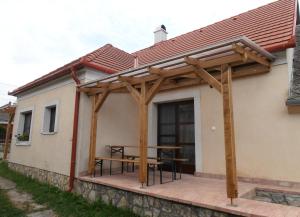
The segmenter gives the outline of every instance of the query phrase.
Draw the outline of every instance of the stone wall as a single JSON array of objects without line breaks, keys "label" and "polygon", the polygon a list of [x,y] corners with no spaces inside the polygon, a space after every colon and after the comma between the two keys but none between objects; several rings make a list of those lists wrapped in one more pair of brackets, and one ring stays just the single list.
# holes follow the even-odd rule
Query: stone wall
[{"label": "stone wall", "polygon": [[300,207],[300,193],[290,192],[285,192],[272,190],[264,189],[257,189],[256,188],[254,197],[252,199],[271,203],[275,203],[285,205]]},{"label": "stone wall", "polygon": [[293,71],[291,84],[290,89],[290,95],[287,101],[288,104],[300,104],[300,25],[297,25],[296,30],[296,46],[294,51],[293,64]]},{"label": "stone wall", "polygon": [[94,201],[99,199],[107,204],[111,204],[117,207],[129,209],[140,216],[153,217],[180,217],[184,216],[189,217],[237,217],[238,215],[229,214],[218,211],[212,210],[206,208],[198,207],[192,205],[188,205],[168,200],[163,199],[128,191],[123,190],[103,185],[77,180],[76,179],[74,191],[77,193],[82,195],[90,201]]},{"label": "stone wall", "polygon": [[[223,212],[181,203],[132,192],[119,189],[103,185],[77,180],[75,179],[74,192],[81,195],[90,201],[102,200],[105,204],[111,204],[116,207],[129,209],[140,216],[151,217],[180,217],[184,216],[189,217],[238,217],[238,215],[228,214]],[[69,177],[64,175],[32,167],[30,167],[14,163],[8,162],[9,168],[18,172],[28,177],[39,180],[41,182],[53,185],[63,190],[68,190],[68,185]]]},{"label": "stone wall", "polygon": [[32,167],[26,166],[19,164],[8,162],[8,164],[9,168],[18,172],[26,176],[40,181],[41,182],[50,184],[59,188],[62,190],[67,190],[68,188],[69,177],[68,176],[49,171],[44,170]]}]

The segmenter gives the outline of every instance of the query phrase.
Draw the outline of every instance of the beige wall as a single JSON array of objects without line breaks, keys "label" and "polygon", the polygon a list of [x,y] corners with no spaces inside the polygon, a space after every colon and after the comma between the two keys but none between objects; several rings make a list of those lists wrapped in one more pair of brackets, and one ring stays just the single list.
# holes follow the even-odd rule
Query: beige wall
[{"label": "beige wall", "polygon": [[[289,80],[287,64],[280,64],[272,67],[271,73],[234,80],[233,85],[233,94],[237,165],[238,175],[241,176],[300,182],[300,166],[299,162],[300,148],[299,142],[300,138],[300,115],[291,115],[287,113],[285,102],[287,97]],[[197,125],[196,139],[196,171],[217,174],[225,174],[224,142],[222,97],[217,91],[206,86],[191,88],[159,93],[149,105],[149,144],[156,144],[156,103],[187,99],[194,99]],[[135,102],[129,94],[110,94],[99,113],[98,120],[97,155],[106,156],[109,152],[104,146],[110,144],[123,144],[138,145],[138,110]],[[80,110],[80,132],[78,150],[78,161],[77,174],[87,170],[89,139],[90,117],[90,99],[83,95]],[[150,149],[149,153],[155,155]]]},{"label": "beige wall", "polygon": [[[29,145],[18,145],[14,136],[11,147],[11,152],[9,156],[9,161],[12,162],[56,172],[62,174],[69,175],[70,162],[72,135],[72,130],[74,105],[75,89],[74,83],[71,79],[67,81],[65,81],[55,88],[45,88],[36,92],[24,96],[18,99],[13,135],[16,135],[18,126],[20,111],[27,108],[33,108],[33,112],[31,136],[31,141]],[[58,102],[57,114],[58,116],[58,130],[56,134],[52,135],[45,135],[41,134],[42,126],[44,115],[44,106],[52,102]]]},{"label": "beige wall", "polygon": [[[300,148],[300,136],[299,129],[300,115],[288,115],[285,103],[288,91],[288,68],[287,63],[273,66],[270,73],[262,75],[234,80],[233,85],[233,94],[237,163],[238,175],[243,176],[300,182],[300,166],[299,162]],[[55,88],[47,88],[18,99],[18,103],[13,135],[16,134],[19,113],[23,108],[34,107],[32,130],[32,140],[30,146],[17,146],[14,138],[11,149],[10,161],[21,164],[40,168],[68,175],[70,162],[73,115],[75,88],[72,81]],[[158,93],[149,105],[149,144],[156,144],[156,104],[162,102],[187,99],[195,99],[196,137],[196,168],[197,172],[220,174],[225,174],[223,122],[222,100],[221,96],[217,91],[206,86],[202,86]],[[130,94],[121,93],[119,94],[110,94],[101,109],[98,115],[97,146],[97,155],[104,156],[110,154],[104,145],[125,144],[138,146],[139,135],[138,120],[138,108]],[[91,116],[90,98],[84,94],[81,94],[78,141],[77,148],[76,175],[87,170],[89,146],[90,116]],[[44,106],[51,101],[58,101],[58,133],[54,135],[41,135]],[[126,153],[133,153],[139,151],[135,149]]]},{"label": "beige wall", "polygon": [[[234,80],[233,85],[234,118],[235,124],[237,165],[238,175],[247,177],[251,177],[300,182],[300,166],[299,162],[300,148],[300,135],[299,131],[300,115],[288,115],[285,103],[288,91],[288,73],[287,64],[283,63],[272,67],[271,73]],[[198,123],[196,135],[196,171],[217,174],[225,174],[224,142],[222,97],[217,91],[207,86],[202,86],[184,89],[158,93],[149,105],[149,144],[156,144],[156,103],[178,100],[195,99],[195,117]],[[128,94],[110,94],[100,111],[98,118],[97,155],[109,155],[105,145],[112,144],[123,144],[138,145],[138,111],[134,99]],[[78,159],[77,174],[87,170],[90,121],[90,99],[84,95],[81,102],[79,148],[77,153]],[[150,154],[154,154],[149,150]]]},{"label": "beige wall", "polygon": [[[96,150],[96,156],[109,156],[109,150],[104,146],[109,145],[127,144],[128,145],[138,146],[139,137],[138,132],[138,110],[136,102],[133,100],[132,96],[126,93],[114,93],[109,95],[98,113],[97,143]],[[80,115],[77,156],[77,164],[76,173],[77,175],[83,172],[87,171],[89,148],[89,143],[90,139],[89,135],[90,131],[91,109],[91,99],[84,95],[81,95]],[[136,149],[126,149],[126,154],[136,154],[138,150]],[[108,168],[108,163],[106,162],[104,167]],[[113,166],[118,166],[115,162]]]},{"label": "beige wall", "polygon": [[[272,67],[272,71],[268,74],[236,80],[233,83],[233,94],[234,114],[236,142],[237,167],[238,175],[242,176],[282,180],[295,181],[300,182],[300,166],[299,161],[300,147],[299,143],[300,139],[299,127],[300,119],[300,115],[291,115],[287,113],[285,102],[287,98],[288,88],[288,75],[287,64]],[[203,172],[219,174],[224,174],[225,170],[223,129],[222,104],[221,96],[214,90],[202,85],[201,89],[202,129],[203,159]],[[214,125],[217,130],[211,130]]]}]

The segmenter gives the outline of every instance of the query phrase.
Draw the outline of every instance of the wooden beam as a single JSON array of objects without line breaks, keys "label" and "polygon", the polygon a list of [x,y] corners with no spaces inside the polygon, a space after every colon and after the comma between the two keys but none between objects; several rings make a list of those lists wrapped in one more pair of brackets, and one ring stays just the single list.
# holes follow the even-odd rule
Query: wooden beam
[{"label": "wooden beam", "polygon": [[126,82],[131,83],[129,84],[133,83],[135,78],[130,76],[123,76],[119,75],[118,78],[119,81]]},{"label": "wooden beam", "polygon": [[153,67],[148,67],[148,70],[150,74],[162,75],[164,69],[157,68]]},{"label": "wooden beam", "polygon": [[222,84],[223,107],[224,125],[225,150],[226,170],[227,190],[227,194],[228,198],[230,198],[232,203],[233,199],[238,197],[237,181],[236,168],[235,143],[234,128],[233,109],[232,96],[232,74],[231,67],[227,65],[223,65],[222,68],[221,80]]},{"label": "wooden beam", "polygon": [[[137,77],[130,77],[130,79],[122,77],[123,76],[119,77],[119,82],[114,82],[109,85],[109,90],[112,91],[125,87],[129,88],[128,87],[128,83],[129,84],[133,86],[139,84],[143,82],[152,82],[159,79],[160,77],[169,78],[176,77],[193,73],[193,72],[195,68],[191,65],[187,65],[189,66],[185,66],[173,69],[160,69],[162,73],[151,73],[148,75]],[[242,62],[242,58],[240,54],[234,53],[236,54],[231,54],[229,55],[203,61],[202,66],[203,69],[211,68],[222,65],[222,64],[233,63]],[[92,93],[90,95],[97,94],[103,91],[104,90],[102,90]]]},{"label": "wooden beam", "polygon": [[91,120],[90,138],[89,157],[89,162],[88,169],[88,173],[91,174],[94,172],[95,168],[95,164],[96,148],[97,127],[97,114],[95,111],[97,96],[92,96],[92,110],[91,115],[92,113]]},{"label": "wooden beam", "polygon": [[203,62],[193,58],[187,57],[185,57],[185,59],[186,63],[192,65],[196,67],[195,72],[196,76],[197,75],[221,93],[221,83],[209,73],[204,69],[202,68],[201,64],[203,64]]},{"label": "wooden beam", "polygon": [[95,112],[97,113],[102,106],[109,93],[109,90],[108,89],[101,94],[99,94],[98,98],[96,103],[94,112]]},{"label": "wooden beam", "polygon": [[123,82],[128,90],[129,92],[133,97],[136,101],[138,104],[140,101],[140,94],[132,85],[127,82]]},{"label": "wooden beam", "polygon": [[145,102],[148,106],[148,104],[159,90],[159,89],[164,81],[166,79],[162,77],[163,78],[159,78],[147,92],[146,98],[146,102]]},{"label": "wooden beam", "polygon": [[199,78],[195,78],[193,79],[185,79],[182,81],[174,83],[167,83],[162,86],[161,86],[160,90],[161,92],[171,90],[178,89],[186,87],[196,86],[202,84],[203,84],[203,80]]},{"label": "wooden beam", "polygon": [[99,87],[106,88],[110,86],[111,82],[97,82],[96,88],[97,87]]},{"label": "wooden beam", "polygon": [[9,115],[8,126],[7,124],[6,133],[4,146],[3,155],[3,159],[6,160],[7,158],[8,153],[11,142],[11,137],[12,127],[12,123],[14,118],[15,112],[10,112]]},{"label": "wooden beam", "polygon": [[237,44],[233,44],[232,46],[234,51],[242,55],[244,55],[243,59],[248,59],[248,58],[259,63],[268,67],[270,66],[270,62],[263,58],[263,57],[256,54],[248,50],[247,50],[241,46]]},{"label": "wooden beam", "polygon": [[147,150],[148,143],[147,145],[148,139],[148,106],[146,102],[147,91],[147,87],[145,82],[144,81],[141,85],[141,95],[139,105],[139,109],[140,137],[139,151],[140,155],[140,159],[139,178],[140,183],[141,181],[142,187],[147,181]]},{"label": "wooden beam", "polygon": [[[194,71],[189,72],[183,75],[179,75],[178,77],[185,78],[190,78],[196,80],[194,81],[188,81],[184,79],[182,84],[182,82],[177,82],[173,81],[171,84],[169,81],[171,79],[166,79],[164,83],[159,89],[159,91],[164,91],[170,89],[175,89],[185,87],[198,85],[202,84],[206,84],[206,82],[202,80],[203,81],[198,81],[200,80],[196,78],[196,75]],[[239,67],[232,72],[232,76],[234,79],[239,78],[261,74],[267,73],[270,71],[270,67],[265,66],[260,64],[254,64],[256,65],[252,65],[241,67]],[[112,92],[124,92],[122,93],[128,92],[127,88],[125,86],[115,89],[109,91]],[[92,90],[91,92],[87,92],[88,95],[93,95],[104,92],[106,90],[102,88],[98,88],[98,90],[99,91]],[[221,78],[220,74],[212,74],[213,77],[219,81],[221,80]],[[135,88],[140,87],[140,85],[135,85]],[[196,69],[193,66],[194,70]],[[198,75],[197,78],[199,78],[199,76]]]}]

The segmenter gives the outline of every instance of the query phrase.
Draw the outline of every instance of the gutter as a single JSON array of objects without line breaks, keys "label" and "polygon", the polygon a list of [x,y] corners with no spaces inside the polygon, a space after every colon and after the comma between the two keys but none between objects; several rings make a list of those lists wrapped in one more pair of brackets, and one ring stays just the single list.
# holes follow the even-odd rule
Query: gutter
[{"label": "gutter", "polygon": [[298,10],[298,2],[299,1],[295,0],[294,6],[295,10],[294,11],[293,24],[292,35],[290,39],[289,39],[287,43],[283,43],[278,45],[267,47],[266,50],[272,53],[273,52],[275,52],[285,50],[289,48],[294,48],[296,45],[296,28],[298,21],[299,23],[298,19],[299,15]]},{"label": "gutter", "polygon": [[271,53],[285,50],[289,48],[294,48],[296,45],[296,38],[294,34],[288,41],[287,43],[284,43],[273,46],[268,47],[264,48],[269,52]]},{"label": "gutter", "polygon": [[94,63],[90,62],[84,57],[82,57],[72,62],[53,71],[45,75],[14,90],[8,93],[8,95],[16,96],[21,93],[33,88],[37,87],[55,79],[69,74],[70,70],[75,69],[73,68],[79,69],[83,67],[89,67],[96,70],[109,74],[113,74],[117,71],[101,65],[98,65]]},{"label": "gutter", "polygon": [[[73,190],[75,177],[76,156],[77,149],[77,145],[78,127],[79,112],[80,96],[80,92],[76,87],[75,102],[74,110],[73,125],[72,141],[71,156],[70,174],[69,179],[69,187],[68,191],[70,192]],[[76,84],[76,85],[80,85],[80,80],[79,80],[75,70],[73,66],[71,69],[71,75]]]},{"label": "gutter", "polygon": [[100,71],[104,72],[108,74],[113,74],[117,72],[116,70],[113,70],[104,66],[97,65],[91,62],[86,61],[83,57],[80,61],[84,66],[92,68],[97,70]]}]

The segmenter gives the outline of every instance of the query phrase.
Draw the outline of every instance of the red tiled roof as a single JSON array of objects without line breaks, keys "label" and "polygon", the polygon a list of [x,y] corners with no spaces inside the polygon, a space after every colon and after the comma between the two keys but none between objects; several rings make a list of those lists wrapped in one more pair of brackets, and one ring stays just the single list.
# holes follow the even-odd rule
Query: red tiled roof
[{"label": "red tiled roof", "polygon": [[31,88],[35,87],[65,75],[70,74],[72,68],[79,69],[85,66],[90,67],[103,72],[110,74],[132,67],[134,62],[134,56],[124,51],[112,46],[111,44],[107,44],[102,47],[88,54],[65,65],[37,79],[20,87],[9,93],[11,95],[16,95]]},{"label": "red tiled roof", "polygon": [[124,51],[114,47],[110,44],[106,44],[106,45],[93,52],[89,54],[84,57],[85,61],[85,63],[89,63],[99,65],[107,68],[112,70],[114,72],[120,71],[133,67],[134,60],[134,56]]},{"label": "red tiled roof", "polygon": [[296,5],[296,0],[280,0],[255,9],[254,9],[238,15],[210,25],[168,40],[156,44],[152,46],[134,53],[133,54],[138,56],[139,62],[142,65],[170,57],[180,53],[182,53],[196,49],[238,36],[245,36],[252,40],[267,50],[271,52],[283,50],[289,47],[295,47]]},{"label": "red tiled roof", "polygon": [[280,51],[295,46],[295,31],[297,16],[297,0],[279,0],[277,1],[224,20],[196,30],[176,37],[156,44],[152,46],[130,54],[123,51],[108,44],[68,64],[17,89],[9,94],[15,95],[31,88],[42,84],[48,81],[70,73],[70,68],[90,67],[110,74],[115,72],[124,70],[133,67],[134,61],[136,55],[140,66],[141,65],[153,62],[186,52],[203,47],[238,36],[245,36],[252,40],[270,52]]}]

